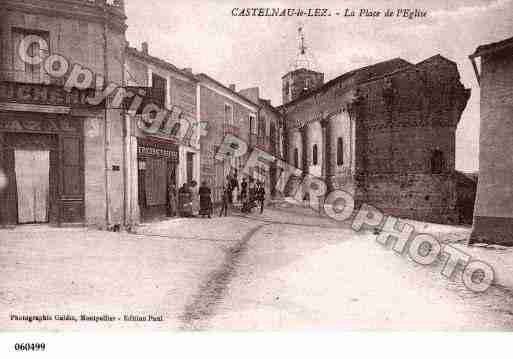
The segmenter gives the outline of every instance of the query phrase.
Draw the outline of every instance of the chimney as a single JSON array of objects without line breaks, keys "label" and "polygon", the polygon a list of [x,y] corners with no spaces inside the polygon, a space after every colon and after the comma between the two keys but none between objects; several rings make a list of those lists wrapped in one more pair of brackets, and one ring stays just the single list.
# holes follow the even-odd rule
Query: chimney
[{"label": "chimney", "polygon": [[229,87],[232,91],[236,91],[236,85],[234,84],[230,84]]},{"label": "chimney", "polygon": [[143,42],[141,46],[142,48],[142,53],[148,55],[149,53],[149,47],[147,42]]}]

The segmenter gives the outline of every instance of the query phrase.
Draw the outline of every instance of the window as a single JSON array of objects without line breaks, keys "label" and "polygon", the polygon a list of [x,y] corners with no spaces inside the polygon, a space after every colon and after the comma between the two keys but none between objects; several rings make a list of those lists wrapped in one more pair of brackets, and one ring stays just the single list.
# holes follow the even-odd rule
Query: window
[{"label": "window", "polygon": [[276,126],[274,122],[271,122],[270,127],[270,143],[271,143],[273,147],[273,151],[277,152],[276,151],[275,147],[277,143],[277,135]]},{"label": "window", "polygon": [[224,109],[224,123],[228,125],[233,125],[234,120],[233,115],[233,108],[231,105],[227,104],[225,104]]},{"label": "window", "polygon": [[445,158],[443,152],[439,150],[435,150],[432,152],[431,161],[431,171],[433,174],[437,174],[442,173],[445,169],[446,164],[445,162]]},{"label": "window", "polygon": [[313,165],[318,165],[318,148],[317,144],[314,144],[313,147],[313,151],[312,149],[313,155],[312,153],[313,157]]},{"label": "window", "polygon": [[42,39],[40,43],[33,42],[27,50],[27,56],[35,56],[39,55],[42,58],[46,58],[49,54],[50,45],[49,40],[49,32],[45,31],[22,29],[24,28],[12,28],[13,57],[13,61],[16,81],[35,83],[49,82],[49,77],[45,73],[42,64],[34,65],[28,63],[21,58],[19,54],[19,48],[22,42],[22,40],[28,36],[37,36]]},{"label": "window", "polygon": [[256,116],[254,114],[250,114],[249,116],[250,124],[250,130],[251,134],[257,135],[257,129]]},{"label": "window", "polygon": [[337,165],[339,165],[340,166],[344,164],[344,154],[343,141],[342,137],[339,137],[337,140]]},{"label": "window", "polygon": [[167,83],[166,79],[153,73],[152,74],[152,98],[156,101],[158,105],[164,106],[166,103]]},{"label": "window", "polygon": [[295,148],[294,151],[294,166],[295,168],[299,168],[299,153],[298,148]]},{"label": "window", "polygon": [[265,137],[266,131],[266,122],[265,117],[261,115],[258,122],[259,123],[258,128],[258,137],[262,138]]}]

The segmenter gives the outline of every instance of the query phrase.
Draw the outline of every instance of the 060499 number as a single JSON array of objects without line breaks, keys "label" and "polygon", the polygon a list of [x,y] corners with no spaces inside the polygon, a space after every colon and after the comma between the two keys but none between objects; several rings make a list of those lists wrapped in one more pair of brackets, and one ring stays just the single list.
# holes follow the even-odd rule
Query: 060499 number
[{"label": "060499 number", "polygon": [[44,351],[46,347],[45,343],[16,343],[14,346],[15,351]]}]

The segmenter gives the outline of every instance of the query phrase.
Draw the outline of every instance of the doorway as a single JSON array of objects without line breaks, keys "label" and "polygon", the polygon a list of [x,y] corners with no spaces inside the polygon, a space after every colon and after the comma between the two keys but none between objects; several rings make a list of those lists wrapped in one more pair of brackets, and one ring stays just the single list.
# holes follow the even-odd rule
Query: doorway
[{"label": "doorway", "polygon": [[14,154],[15,171],[17,192],[18,218],[18,223],[22,224],[29,223],[45,223],[49,221],[49,198],[50,156],[50,150],[23,150],[15,149]]},{"label": "doorway", "polygon": [[191,184],[194,179],[194,153],[190,152],[187,152],[186,159],[186,180],[188,184]]}]

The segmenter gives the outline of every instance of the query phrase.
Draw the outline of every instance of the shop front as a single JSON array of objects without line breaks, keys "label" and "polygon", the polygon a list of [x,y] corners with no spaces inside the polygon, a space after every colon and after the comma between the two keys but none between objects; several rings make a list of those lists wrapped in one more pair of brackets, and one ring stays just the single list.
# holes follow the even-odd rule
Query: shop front
[{"label": "shop front", "polygon": [[21,112],[0,111],[0,166],[3,178],[3,187],[0,192],[0,225],[9,225],[36,223],[51,223],[55,224],[72,223],[81,223],[84,219],[84,182],[82,124],[81,119],[63,115]]},{"label": "shop front", "polygon": [[[62,86],[8,82],[1,82],[0,88],[0,226],[10,226],[22,224],[47,223],[58,225],[83,224],[85,220],[85,182],[84,123],[88,115],[99,113],[98,107],[89,106],[85,100],[91,91],[65,91]],[[95,162],[100,159],[90,159]]]},{"label": "shop front", "polygon": [[178,189],[177,182],[179,155],[178,145],[172,141],[168,141],[164,139],[146,137],[137,139],[138,186],[138,201],[141,220],[146,221],[156,220],[175,215],[176,213],[170,205],[170,191],[177,193]]}]

